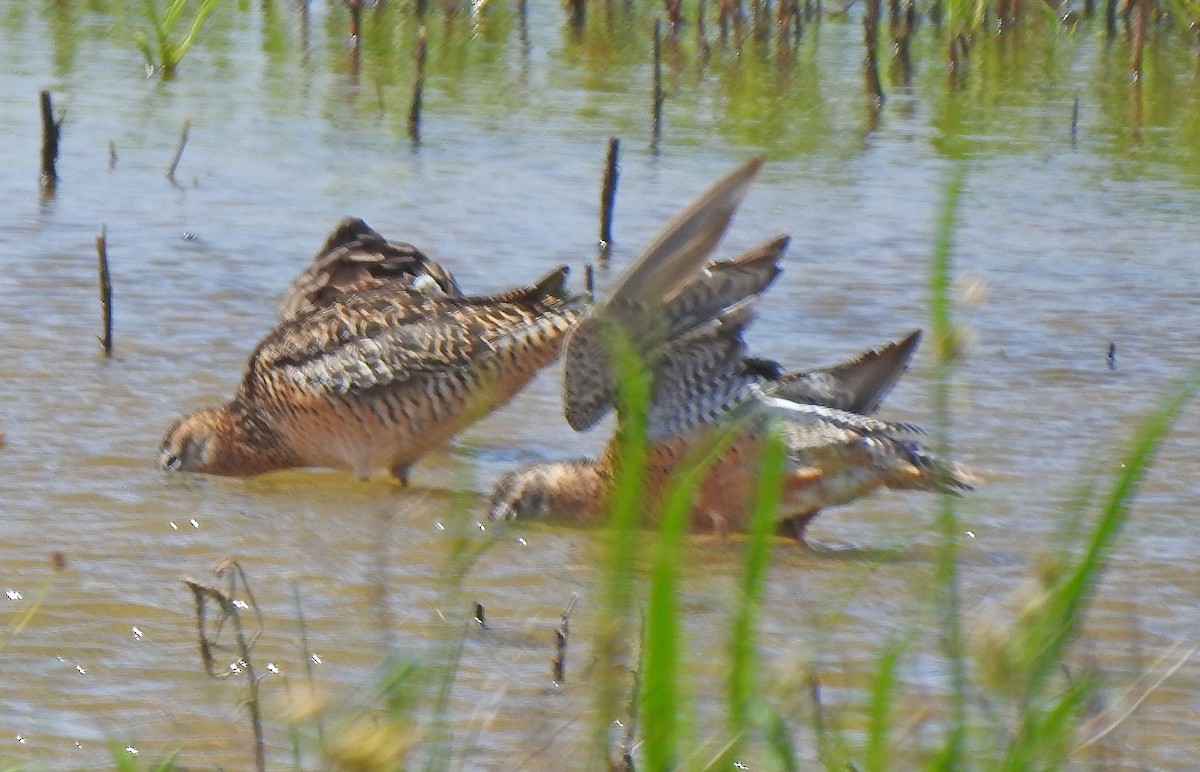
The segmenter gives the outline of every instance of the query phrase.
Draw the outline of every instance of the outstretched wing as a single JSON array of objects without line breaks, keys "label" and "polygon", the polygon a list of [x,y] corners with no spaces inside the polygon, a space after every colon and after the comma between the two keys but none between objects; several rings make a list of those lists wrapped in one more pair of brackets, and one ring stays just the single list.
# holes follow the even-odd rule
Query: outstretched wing
[{"label": "outstretched wing", "polygon": [[785,238],[763,248],[770,255],[757,261],[748,259],[739,270],[724,270],[717,263],[704,270],[710,254],[719,241],[763,160],[758,157],[729,174],[670,222],[616,282],[608,297],[596,305],[569,335],[564,356],[564,410],[569,424],[579,432],[591,427],[611,409],[615,394],[612,368],[609,355],[611,335],[621,334],[646,359],[657,346],[713,319],[725,309],[767,286],[777,273],[774,262],[786,244]]}]

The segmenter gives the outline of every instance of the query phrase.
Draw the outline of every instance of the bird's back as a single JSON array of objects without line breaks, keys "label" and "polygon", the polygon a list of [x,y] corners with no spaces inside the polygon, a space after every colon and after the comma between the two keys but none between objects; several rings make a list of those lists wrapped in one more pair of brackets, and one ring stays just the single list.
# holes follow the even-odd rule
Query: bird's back
[{"label": "bird's back", "polygon": [[281,316],[286,319],[332,303],[344,295],[382,287],[389,287],[401,297],[405,291],[434,296],[458,296],[462,294],[453,276],[442,266],[408,243],[388,241],[359,218],[348,217],[338,223],[314,257],[311,265],[294,279],[280,304]]},{"label": "bird's back", "polygon": [[417,457],[508,400],[560,352],[561,340],[580,311],[582,300],[564,293],[565,268],[559,268],[537,284],[499,296],[433,296],[386,286],[347,294],[332,303],[287,319],[262,341],[252,357],[235,401],[250,404],[268,419],[279,436],[312,466],[349,468],[363,476],[381,468],[402,476]]}]

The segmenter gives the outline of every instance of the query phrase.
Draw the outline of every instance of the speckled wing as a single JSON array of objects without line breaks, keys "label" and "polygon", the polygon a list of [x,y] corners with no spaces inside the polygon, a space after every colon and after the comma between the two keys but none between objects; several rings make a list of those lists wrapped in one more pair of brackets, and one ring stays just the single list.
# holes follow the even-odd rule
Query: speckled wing
[{"label": "speckled wing", "polygon": [[318,307],[328,305],[344,294],[384,286],[436,296],[458,296],[462,294],[452,274],[409,243],[387,241],[361,219],[348,217],[339,222],[315,256],[311,265],[294,279],[281,303],[282,318],[289,318]]},{"label": "speckled wing", "polygon": [[770,393],[796,402],[822,405],[855,413],[870,414],[875,412],[883,399],[906,370],[921,337],[921,332],[916,329],[901,339],[864,352],[852,359],[832,366],[808,372],[795,372],[781,375]]},{"label": "speckled wing", "polygon": [[674,219],[619,278],[607,298],[596,305],[569,334],[564,356],[564,411],[569,424],[579,432],[591,427],[612,408],[615,392],[609,352],[611,335],[623,334],[653,370],[655,347],[715,318],[724,309],[761,290],[774,279],[778,269],[774,263],[788,242],[783,238],[761,248],[765,255],[759,258],[706,265],[709,255],[720,239],[763,159],[755,159],[728,175]]},{"label": "speckled wing", "polygon": [[264,339],[252,357],[238,396],[251,401],[266,391],[283,389],[313,399],[367,394],[379,389],[424,388],[431,378],[447,374],[469,378],[502,366],[504,361],[543,335],[559,334],[575,319],[583,300],[564,296],[561,291],[565,269],[561,268],[536,285],[495,297],[431,297],[422,293],[383,287],[347,295],[332,305],[318,308],[283,322]]},{"label": "speckled wing", "polygon": [[[659,382],[670,383],[681,377],[695,355],[699,360],[726,355],[723,346],[730,343],[731,322],[738,317],[732,310],[745,307],[774,281],[779,272],[778,263],[789,241],[787,237],[780,237],[735,259],[713,262],[672,300],[661,307],[652,315],[647,314],[638,335],[634,339],[625,323],[610,321],[626,318],[622,315],[593,316],[574,329],[568,343],[567,356],[571,363],[564,376],[565,403],[569,422],[574,417],[580,425],[597,421],[616,403],[615,383],[606,335],[623,335],[633,345],[642,365],[650,370]],[[706,335],[720,326],[726,333],[710,341]],[[717,346],[711,350],[704,350],[705,345]],[[691,377],[703,378],[699,372]],[[581,326],[587,328],[578,335]]]},{"label": "speckled wing", "polygon": [[702,330],[698,330],[676,341],[665,352],[656,370],[646,425],[647,439],[653,443],[669,441],[728,420],[735,409],[759,392],[751,389],[764,380],[761,370],[746,358],[742,332],[751,319],[750,301],[729,311]]}]

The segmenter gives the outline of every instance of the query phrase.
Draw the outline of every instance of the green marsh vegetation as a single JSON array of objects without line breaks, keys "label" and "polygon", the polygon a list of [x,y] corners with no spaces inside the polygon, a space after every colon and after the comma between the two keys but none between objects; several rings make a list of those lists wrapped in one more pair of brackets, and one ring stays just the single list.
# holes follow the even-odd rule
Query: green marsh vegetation
[{"label": "green marsh vegetation", "polygon": [[[201,0],[193,4],[186,0],[171,0],[165,8],[160,8],[158,0],[142,0],[141,13],[151,30],[147,33],[138,33],[139,46],[145,58],[148,71],[159,72],[166,78],[173,77],[180,62],[197,39],[205,21],[215,8],[219,0]],[[190,11],[190,19],[186,15]]]},{"label": "green marsh vegetation", "polygon": [[[142,54],[146,64],[167,76],[192,48],[206,49],[210,55],[189,77],[224,80],[233,48],[252,35],[268,57],[267,74],[282,96],[292,92],[296,78],[319,67],[346,80],[324,113],[336,127],[383,119],[397,137],[405,137],[417,63],[417,41],[424,26],[428,42],[426,113],[469,113],[491,122],[522,120],[532,125],[563,110],[627,139],[648,134],[651,126],[653,26],[662,21],[663,140],[692,143],[715,127],[724,140],[780,156],[859,152],[864,137],[894,113],[911,114],[913,103],[926,106],[922,117],[938,134],[939,151],[953,157],[968,152],[1037,152],[1032,138],[1083,142],[1122,166],[1159,161],[1200,177],[1200,98],[1193,84],[1200,59],[1194,2],[1045,2],[1029,0],[940,0],[882,3],[870,29],[861,3],[690,1],[671,5],[680,22],[672,25],[663,6],[652,3],[586,2],[582,25],[558,4],[537,2],[429,3],[422,14],[415,3],[362,2],[359,34],[350,42],[350,14],[344,2],[264,3],[167,0],[98,2],[12,5],[0,15],[0,25],[19,28],[34,13],[46,18],[57,71],[63,75],[88,63],[88,48],[115,40]],[[560,87],[578,88],[581,98],[568,104],[549,102]],[[640,110],[629,109],[634,94],[642,95]]]},{"label": "green marsh vegetation", "polygon": [[[1083,760],[1122,715],[1096,715],[1088,699],[1104,688],[1080,662],[1080,625],[1153,453],[1197,385],[1195,375],[1180,384],[1132,435],[1122,455],[1093,470],[1069,509],[1061,540],[1014,597],[1012,615],[979,620],[958,598],[959,541],[970,505],[947,499],[938,512],[939,553],[929,572],[933,589],[910,634],[897,636],[879,652],[868,703],[862,710],[832,706],[820,698],[822,673],[764,671],[755,655],[764,577],[775,542],[769,531],[774,466],[768,461],[729,625],[728,681],[721,721],[694,715],[679,601],[680,564],[692,547],[680,524],[684,486],[652,533],[639,527],[639,441],[636,423],[627,429],[625,462],[601,561],[605,578],[598,601],[606,619],[591,645],[611,666],[570,688],[595,689],[595,717],[579,727],[593,739],[581,766],[629,757],[641,768],[688,767],[728,768],[731,759],[796,769],[817,754],[825,768],[965,767],[1029,768]],[[908,5],[920,18],[910,40],[911,70],[889,54],[880,56],[885,113],[899,100],[926,100],[948,156],[980,153],[970,137],[1004,132],[1067,137],[1071,103],[1076,96],[1095,114],[1097,142],[1119,159],[1135,143],[1184,168],[1200,169],[1199,106],[1194,88],[1196,48],[1182,9],[1140,1],[1109,33],[1101,13],[1023,3],[1017,23],[996,24],[997,11],[983,3],[960,7],[936,23],[932,9]],[[781,154],[811,153],[847,141],[837,127],[875,113],[862,84],[861,48],[834,61],[817,55],[832,27],[859,24],[857,9],[823,8],[786,44],[732,28],[723,47],[715,7],[709,3],[705,41],[686,23],[664,40],[668,108],[665,137],[714,117],[728,139]],[[465,739],[450,734],[446,712],[466,633],[448,636],[438,661],[390,660],[373,688],[334,704],[266,716],[271,724],[293,723],[296,769],[323,759],[342,768],[385,768],[396,765],[452,768]],[[534,88],[496,89],[492,68],[500,62],[525,75],[518,9],[493,1],[478,17],[436,6],[428,12],[435,110],[463,100],[497,120],[529,106]],[[645,132],[646,116],[614,109],[603,92],[648,91],[649,26],[658,6],[593,6],[582,32],[564,25],[550,77],[579,82],[591,93],[575,117],[608,119],[622,130]],[[421,20],[407,3],[380,3],[364,16],[357,110],[374,116],[382,107],[390,124],[403,131],[412,77],[410,49]],[[949,389],[959,348],[948,299],[953,207],[948,205],[931,265],[932,346],[939,363],[938,434],[952,453]],[[917,734],[901,714],[907,706],[903,669],[918,653],[918,627],[939,629],[950,697]],[[454,554],[447,557],[447,607],[460,610],[462,632],[471,626],[469,597],[453,597],[470,564],[473,507],[463,504]],[[281,3],[263,5],[263,46],[274,52],[273,77],[283,80],[294,30]],[[330,45],[318,55],[333,71],[349,75],[344,13],[333,3],[326,15]],[[1057,104],[1059,123],[1031,113],[1014,130],[999,113],[1039,100]],[[631,416],[644,397],[636,366],[629,364],[624,394]],[[229,26],[205,26],[189,43],[228,46]],[[1140,78],[1131,81],[1137,24],[1144,24]],[[68,25],[53,43],[65,52],[80,44]],[[217,14],[244,20],[250,7],[226,4]],[[67,2],[31,10],[65,20]],[[616,715],[635,731],[615,732],[608,722]],[[682,18],[697,20],[700,6],[683,5]],[[885,39],[895,34],[887,17],[876,32]],[[715,115],[688,117],[698,103]],[[949,185],[947,201],[955,202],[958,182]],[[177,34],[195,18],[181,14]],[[963,58],[948,76],[950,55]],[[350,119],[330,108],[330,121]]]},{"label": "green marsh vegetation", "polygon": [[[761,665],[759,631],[772,552],[800,548],[773,535],[784,464],[784,444],[773,436],[767,443],[749,533],[735,541],[742,555],[734,592],[728,601],[722,716],[698,714],[692,697],[705,687],[692,678],[681,592],[693,543],[687,532],[689,504],[700,478],[733,431],[685,467],[655,523],[647,523],[644,500],[645,424],[651,382],[631,349],[618,347],[621,452],[608,522],[592,556],[600,563],[593,595],[580,601],[599,622],[588,628],[592,640],[572,638],[570,646],[591,648],[593,663],[571,668],[558,688],[588,691],[592,709],[567,728],[579,737],[578,768],[649,769],[809,768],[815,760],[823,769],[1046,769],[1090,763],[1108,735],[1130,719],[1140,699],[1102,708],[1097,698],[1107,685],[1088,667],[1083,621],[1119,539],[1141,480],[1179,413],[1200,388],[1200,369],[1182,378],[1131,433],[1116,454],[1085,474],[1064,515],[1059,541],[1036,560],[1034,570],[1000,613],[965,607],[958,587],[964,571],[959,547],[970,524],[970,500],[943,496],[936,507],[936,546],[925,564],[928,580],[906,627],[878,648],[865,700],[857,705],[827,704],[821,686],[832,673],[800,664],[784,671]],[[457,501],[441,579],[448,617],[436,656],[424,659],[403,656],[403,629],[396,650],[382,653],[382,676],[352,696],[321,700],[310,669],[306,683],[288,682],[286,709],[266,713],[267,724],[289,725],[294,769],[308,768],[317,762],[334,769],[455,768],[470,763],[475,737],[463,736],[448,708],[470,636],[488,637],[481,609],[474,611],[462,585],[481,556],[512,532],[496,528],[480,536],[474,501]],[[963,174],[960,168],[948,181],[929,267],[930,346],[935,360],[934,441],[938,451],[953,457],[952,382],[965,340],[951,305],[953,231]],[[938,698],[912,688],[904,674],[916,659],[936,661],[945,684]],[[906,550],[902,547],[863,560],[864,575]],[[1143,698],[1173,673],[1170,667],[1156,683],[1144,685]],[[546,629],[546,653],[552,652],[552,630]],[[538,763],[536,742],[527,761]],[[797,629],[796,637],[821,633]],[[926,706],[910,716],[914,703]]]}]

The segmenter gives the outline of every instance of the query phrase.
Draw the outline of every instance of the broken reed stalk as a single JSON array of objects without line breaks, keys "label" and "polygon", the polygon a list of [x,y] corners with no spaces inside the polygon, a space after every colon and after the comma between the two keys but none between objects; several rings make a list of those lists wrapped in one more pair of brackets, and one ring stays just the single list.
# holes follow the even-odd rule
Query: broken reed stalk
[{"label": "broken reed stalk", "polygon": [[425,67],[427,55],[427,30],[423,24],[418,31],[416,70],[411,107],[408,118],[408,132],[411,140],[415,145],[420,143],[420,118],[421,114],[423,86],[425,78]]},{"label": "broken reed stalk", "polygon": [[566,609],[562,613],[560,626],[556,631],[556,655],[552,662],[552,673],[554,684],[559,685],[565,682],[565,665],[569,633],[569,617],[579,599],[579,594],[575,593]]},{"label": "broken reed stalk", "polygon": [[[265,771],[265,749],[258,692],[258,678],[255,674],[250,652],[261,631],[261,614],[240,566],[235,560],[224,560],[214,570],[215,575],[228,578],[228,590],[224,592],[189,578],[183,581],[192,591],[195,600],[198,635],[202,660],[206,671],[211,677],[223,679],[233,674],[244,672],[248,681],[250,694],[248,703],[255,743],[256,770]],[[207,636],[205,626],[207,601],[211,601],[221,611],[221,619],[216,623],[215,635],[219,635],[227,619],[232,623],[238,658],[228,669],[218,669],[213,651],[223,647]],[[258,619],[258,628],[247,642],[237,603],[233,599],[240,579],[242,587]]]},{"label": "broken reed stalk", "polygon": [[668,20],[672,33],[678,28],[682,21],[682,0],[664,0],[665,8]]},{"label": "broken reed stalk", "polygon": [[58,178],[56,171],[56,161],[58,153],[60,135],[61,121],[54,121],[52,101],[50,92],[42,89],[40,96],[42,131],[41,169],[40,182],[43,191],[51,192],[55,189]]},{"label": "broken reed stalk", "polygon": [[661,117],[664,98],[662,82],[662,58],[661,19],[655,19],[653,34],[653,69],[654,87],[652,144],[656,146],[661,134]]},{"label": "broken reed stalk", "polygon": [[106,247],[106,228],[103,223],[95,241],[98,258],[98,271],[100,294],[100,299],[103,321],[103,335],[100,340],[106,357],[111,357],[112,345],[112,292]]},{"label": "broken reed stalk", "polygon": [[[307,683],[310,693],[315,692],[314,661],[314,655],[310,647],[306,619],[304,614],[299,585],[293,582],[291,586],[299,629]],[[324,722],[322,714],[318,713],[316,720],[316,733],[319,746],[324,744]]]},{"label": "broken reed stalk", "polygon": [[632,674],[627,724],[620,748],[620,756],[616,761],[610,764],[611,769],[631,772],[635,769],[632,754],[636,739],[637,727],[637,719],[639,714],[642,673],[644,665],[645,633],[645,619],[643,615],[639,633],[638,663]]},{"label": "broken reed stalk", "polygon": [[166,174],[168,180],[175,184],[175,174],[188,139],[190,128],[190,116],[184,119],[180,139],[173,157]]},{"label": "broken reed stalk", "polygon": [[595,303],[595,272],[593,264],[589,262],[585,267],[585,289],[590,303]]},{"label": "broken reed stalk", "polygon": [[570,0],[569,6],[570,10],[570,18],[572,26],[577,36],[582,35],[585,30],[586,24],[586,0]]},{"label": "broken reed stalk", "polygon": [[528,28],[528,15],[527,0],[518,0],[519,36],[522,52],[524,56],[528,57],[531,49]]},{"label": "broken reed stalk", "polygon": [[361,35],[362,0],[345,0],[345,4],[350,12],[350,23],[349,34],[355,47],[358,47]]},{"label": "broken reed stalk", "polygon": [[605,171],[602,184],[601,197],[600,226],[600,259],[604,260],[609,256],[612,240],[612,222],[616,191],[619,174],[618,164],[620,141],[615,137],[609,137]]},{"label": "broken reed stalk", "polygon": [[1134,23],[1131,62],[1131,68],[1134,80],[1140,80],[1142,76],[1143,62],[1143,54],[1148,7],[1147,0],[1133,0],[1136,4],[1136,14]]},{"label": "broken reed stalk", "polygon": [[1079,97],[1076,97],[1073,105],[1070,129],[1070,140],[1073,147],[1076,144],[1080,107],[1080,101]]},{"label": "broken reed stalk", "polygon": [[865,71],[867,90],[873,100],[873,110],[878,111],[882,106],[885,100],[879,75],[878,58],[879,21],[880,15],[880,0],[868,0],[864,21],[864,32],[866,51]]},{"label": "broken reed stalk", "polygon": [[1106,34],[1110,39],[1116,35],[1117,28],[1116,21],[1118,0],[1107,0],[1105,17],[1106,23]]}]

